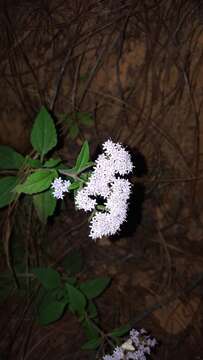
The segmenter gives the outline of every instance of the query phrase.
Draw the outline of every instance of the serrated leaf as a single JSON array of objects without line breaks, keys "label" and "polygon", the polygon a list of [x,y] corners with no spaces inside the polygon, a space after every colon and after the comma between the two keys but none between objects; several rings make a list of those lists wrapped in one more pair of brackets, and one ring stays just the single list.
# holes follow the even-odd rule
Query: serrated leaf
[{"label": "serrated leaf", "polygon": [[75,122],[71,124],[69,128],[69,135],[72,140],[76,139],[77,135],[78,137],[79,132],[79,128],[76,122]]},{"label": "serrated leaf", "polygon": [[80,314],[80,315],[84,313],[85,308],[86,304],[86,299],[82,292],[80,290],[73,286],[68,283],[66,283],[65,286],[68,292],[69,298],[70,309],[74,312],[76,312]]},{"label": "serrated leaf", "polygon": [[34,122],[34,123],[31,134],[31,143],[34,149],[40,153],[43,156],[54,147],[56,146],[57,142],[57,137],[56,130],[53,119],[45,107],[43,106],[40,110]]},{"label": "serrated leaf", "polygon": [[4,170],[11,169],[18,169],[24,164],[25,160],[25,159],[22,155],[17,152],[12,148],[8,146],[0,145],[0,169],[6,169]]},{"label": "serrated leaf", "polygon": [[72,275],[74,275],[81,271],[83,266],[83,259],[80,252],[77,250],[72,250],[63,260],[61,264],[67,272],[71,274]]},{"label": "serrated leaf", "polygon": [[37,267],[39,268],[34,268],[32,271],[42,285],[47,289],[55,289],[61,286],[60,274],[58,272],[51,268],[43,268]]},{"label": "serrated leaf", "polygon": [[27,177],[26,181],[22,184],[17,185],[15,189],[16,192],[21,193],[32,194],[40,192],[46,190],[51,184],[53,180],[57,175],[57,172],[54,170],[47,171],[45,170],[40,170],[36,172]]},{"label": "serrated leaf", "polygon": [[3,207],[8,205],[9,204],[15,199],[16,196],[17,195],[12,192],[16,185],[19,179],[17,177],[13,176],[6,176],[8,177],[1,178],[0,181],[0,208],[4,208]]},{"label": "serrated leaf", "polygon": [[89,161],[90,152],[89,151],[89,145],[87,140],[86,140],[83,145],[77,158],[75,168],[76,168],[78,172],[85,166],[86,166]]},{"label": "serrated leaf", "polygon": [[95,298],[101,294],[109,284],[109,283],[111,279],[108,277],[101,277],[103,278],[99,278],[92,280],[90,280],[85,282],[80,285],[80,289],[85,295],[88,299],[92,299]]},{"label": "serrated leaf", "polygon": [[80,122],[82,124],[86,126],[91,127],[94,123],[94,121],[92,115],[88,112],[77,112],[76,114],[78,119]]},{"label": "serrated leaf", "polygon": [[51,302],[42,306],[40,306],[39,311],[38,319],[40,324],[43,325],[47,325],[56,321],[59,319],[60,319],[64,312],[65,308],[65,307],[67,304],[66,302],[53,300]]},{"label": "serrated leaf", "polygon": [[102,343],[102,339],[100,336],[99,338],[95,338],[91,340],[90,340],[83,345],[82,348],[84,350],[93,350],[97,348],[98,348],[98,346]]},{"label": "serrated leaf", "polygon": [[129,330],[133,327],[131,326],[127,324],[128,325],[124,325],[118,328],[117,328],[111,332],[110,333],[109,335],[116,337],[122,336],[129,332]]},{"label": "serrated leaf", "polygon": [[62,162],[63,161],[59,158],[55,159],[52,158],[48,160],[44,163],[43,167],[50,168],[56,167],[58,164]]},{"label": "serrated leaf", "polygon": [[37,194],[33,195],[33,200],[34,206],[37,212],[38,216],[42,223],[46,224],[47,220],[48,217],[53,215],[54,211],[56,207],[57,200],[54,197],[50,189],[49,189]]}]

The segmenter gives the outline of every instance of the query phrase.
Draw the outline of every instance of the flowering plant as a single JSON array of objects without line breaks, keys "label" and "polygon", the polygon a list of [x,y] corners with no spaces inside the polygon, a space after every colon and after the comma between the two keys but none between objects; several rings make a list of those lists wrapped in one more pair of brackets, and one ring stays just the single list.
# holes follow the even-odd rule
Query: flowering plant
[{"label": "flowering plant", "polygon": [[[127,218],[127,210],[131,189],[131,183],[126,177],[132,172],[133,166],[129,152],[120,144],[108,139],[102,146],[103,151],[98,157],[94,164],[90,159],[89,143],[85,141],[73,167],[67,167],[59,156],[48,156],[57,144],[57,134],[53,119],[45,107],[42,107],[34,122],[30,138],[33,149],[32,154],[24,156],[7,146],[0,146],[0,172],[8,171],[9,175],[0,177],[0,208],[10,205],[13,207],[22,194],[31,198],[38,216],[42,223],[46,223],[49,216],[53,216],[58,199],[63,199],[66,193],[73,191],[76,210],[90,211],[90,238],[95,239],[112,235],[119,231],[123,223]],[[98,314],[94,299],[99,296],[106,289],[110,282],[110,277],[93,279],[80,283],[75,275],[71,264],[81,262],[77,255],[70,254],[67,264],[67,271],[65,275],[49,267],[34,267],[30,269],[31,278],[37,279],[44,292],[42,301],[38,309],[38,320],[43,325],[47,325],[59,319],[67,309],[77,315],[89,339],[82,349],[96,349],[105,346],[105,342],[112,338],[111,345],[116,346],[121,342],[120,337],[126,334],[131,329],[129,325],[121,327],[105,335],[98,324]],[[144,331],[131,330],[129,339],[120,346],[115,347],[112,355],[105,355],[102,360],[111,360],[128,359],[145,360],[145,354],[150,354],[150,347],[155,346],[155,341],[146,336]],[[80,265],[76,273],[81,271]]]},{"label": "flowering plant", "polygon": [[115,143],[111,140],[107,140],[103,145],[103,152],[94,163],[90,161],[90,154],[88,142],[85,141],[77,158],[75,164],[72,168],[68,168],[62,164],[62,159],[58,157],[47,158],[47,154],[57,145],[57,138],[56,129],[52,118],[46,108],[42,107],[34,123],[31,135],[31,141],[34,151],[34,157],[28,156],[24,157],[12,149],[6,146],[1,146],[0,169],[8,169],[17,170],[17,176],[8,176],[0,179],[0,207],[3,207],[11,203],[23,193],[28,195],[32,195],[34,206],[41,220],[45,223],[49,216],[53,215],[56,205],[56,199],[63,199],[65,192],[74,191],[76,208],[84,210],[85,212],[92,211],[90,223],[90,238],[95,239],[99,238],[105,235],[113,235],[119,230],[122,224],[127,219],[127,206],[131,188],[131,184],[124,176],[132,172],[133,166],[129,153],[121,144]]},{"label": "flowering plant", "polygon": [[157,343],[156,339],[154,338],[150,338],[150,336],[145,334],[146,333],[145,329],[141,329],[140,331],[133,329],[132,328],[130,332],[130,336],[121,346],[117,346],[114,350],[112,355],[105,355],[102,360],[146,360],[146,354],[150,355],[151,352],[151,348],[154,348]]},{"label": "flowering plant", "polygon": [[[121,177],[131,172],[133,168],[133,165],[128,152],[120,144],[107,140],[103,145],[104,152],[97,158],[92,172],[88,176],[88,180],[82,183],[75,196],[75,204],[77,209],[83,209],[85,212],[92,211],[92,214],[90,224],[90,236],[92,239],[96,239],[105,235],[111,235],[115,234],[126,219],[127,213],[127,204],[130,193],[131,185],[129,181]],[[63,198],[65,192],[67,192],[73,188],[70,181],[63,180],[60,178],[55,179],[51,186],[54,189],[53,194],[57,199]],[[104,200],[103,204],[98,203],[98,197],[103,198]],[[65,173],[71,177],[71,174]]]}]

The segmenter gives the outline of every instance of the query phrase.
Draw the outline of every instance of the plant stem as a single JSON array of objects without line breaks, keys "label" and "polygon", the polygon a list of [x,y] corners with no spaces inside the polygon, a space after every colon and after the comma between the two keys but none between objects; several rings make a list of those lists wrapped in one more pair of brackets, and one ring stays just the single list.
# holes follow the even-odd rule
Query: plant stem
[{"label": "plant stem", "polygon": [[81,181],[81,182],[85,183],[85,181],[79,177],[76,173],[71,173],[66,170],[60,170],[59,168],[58,172],[63,175],[65,175],[75,180]]}]

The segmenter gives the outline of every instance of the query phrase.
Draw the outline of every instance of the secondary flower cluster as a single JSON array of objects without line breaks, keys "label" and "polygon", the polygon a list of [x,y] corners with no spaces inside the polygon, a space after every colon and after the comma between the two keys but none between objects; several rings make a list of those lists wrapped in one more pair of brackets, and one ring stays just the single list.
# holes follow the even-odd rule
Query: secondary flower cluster
[{"label": "secondary flower cluster", "polygon": [[65,192],[68,192],[68,187],[70,186],[71,182],[68,180],[62,180],[60,176],[59,178],[56,178],[52,183],[51,187],[54,191],[53,192],[54,197],[58,199],[63,199]]},{"label": "secondary flower cluster", "polygon": [[146,360],[146,355],[150,355],[151,351],[151,348],[154,348],[157,343],[157,342],[155,338],[150,338],[150,336],[146,335],[146,331],[142,328],[140,331],[133,329],[130,332],[130,336],[128,340],[125,342],[119,347],[117,346],[114,350],[112,355],[105,355],[102,360],[124,360],[122,359],[129,360]]},{"label": "secondary flower cluster", "polygon": [[[107,236],[115,234],[119,230],[122,223],[126,220],[127,214],[127,208],[131,187],[130,182],[121,176],[123,176],[130,173],[133,169],[133,165],[129,154],[121,144],[112,142],[111,140],[107,140],[103,145],[103,153],[99,156],[95,162],[96,164],[86,186],[77,192],[75,199],[76,208],[81,209],[87,212],[94,210],[94,215],[90,222],[90,236],[93,240],[99,238],[105,235]],[[103,211],[98,211],[98,205],[97,198],[104,199],[104,206]]]}]

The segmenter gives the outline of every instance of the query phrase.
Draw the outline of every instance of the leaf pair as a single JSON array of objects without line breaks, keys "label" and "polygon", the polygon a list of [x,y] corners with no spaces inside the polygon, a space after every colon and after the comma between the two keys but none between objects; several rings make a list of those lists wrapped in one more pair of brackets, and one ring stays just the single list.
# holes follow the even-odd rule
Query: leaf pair
[{"label": "leaf pair", "polygon": [[86,311],[89,313],[92,318],[97,316],[97,311],[95,306],[92,301],[93,299],[101,294],[109,284],[110,280],[109,278],[101,278],[90,280],[78,285],[76,279],[72,278],[66,280],[65,284],[62,282],[60,274],[52,268],[34,268],[33,272],[40,282],[43,287],[47,292],[44,300],[41,304],[39,310],[39,320],[41,324],[46,325],[53,322],[57,320],[62,316],[67,305],[71,311],[79,315],[81,319],[83,319]]},{"label": "leaf pair", "polygon": [[[85,343],[82,347],[83,350],[93,350],[97,349],[99,345],[101,345],[103,340],[102,337],[100,337],[98,332],[95,332],[94,331],[95,336],[92,336],[92,339],[91,339]],[[117,338],[123,336],[127,333],[128,333],[131,328],[132,327],[128,324],[126,325],[124,325],[114,330],[110,333],[108,335],[113,338]],[[97,335],[95,334],[97,333]]]}]

